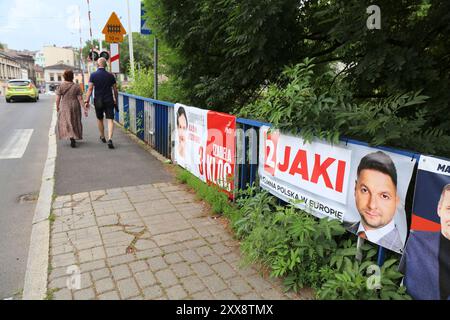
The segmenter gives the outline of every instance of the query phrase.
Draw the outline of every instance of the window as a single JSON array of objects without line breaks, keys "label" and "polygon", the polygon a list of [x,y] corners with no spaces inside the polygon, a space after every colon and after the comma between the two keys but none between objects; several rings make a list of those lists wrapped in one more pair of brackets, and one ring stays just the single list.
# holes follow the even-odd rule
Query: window
[{"label": "window", "polygon": [[53,82],[54,80],[54,74],[52,73],[50,73],[50,81]]},{"label": "window", "polygon": [[8,84],[12,86],[28,86],[30,85],[30,81],[9,81]]},{"label": "window", "polygon": [[61,82],[62,80],[61,74],[58,74],[58,82]]}]

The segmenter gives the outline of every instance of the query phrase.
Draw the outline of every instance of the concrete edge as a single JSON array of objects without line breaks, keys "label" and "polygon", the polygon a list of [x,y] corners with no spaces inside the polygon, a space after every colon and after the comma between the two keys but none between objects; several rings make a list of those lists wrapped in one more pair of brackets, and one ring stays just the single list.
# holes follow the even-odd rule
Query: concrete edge
[{"label": "concrete edge", "polygon": [[44,168],[39,196],[34,214],[32,230],[28,255],[22,300],[43,300],[47,292],[48,268],[49,258],[50,236],[50,223],[49,218],[51,211],[55,181],[55,167],[57,151],[56,136],[55,130],[57,119],[56,104],[53,104],[53,111],[52,120],[49,131],[49,139],[47,159]]}]

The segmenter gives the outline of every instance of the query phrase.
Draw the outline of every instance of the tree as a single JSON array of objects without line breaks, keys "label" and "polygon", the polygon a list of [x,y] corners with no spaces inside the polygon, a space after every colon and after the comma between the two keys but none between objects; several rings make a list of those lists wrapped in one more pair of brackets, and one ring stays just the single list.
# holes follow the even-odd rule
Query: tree
[{"label": "tree", "polygon": [[201,107],[227,111],[255,100],[268,84],[277,82],[282,69],[287,65],[299,63],[305,58],[316,58],[316,69],[328,72],[337,61],[343,63],[344,69],[337,72],[338,78],[346,84],[355,101],[384,98],[393,95],[422,90],[422,94],[431,97],[426,104],[405,110],[403,116],[407,117],[421,109],[427,109],[428,125],[450,132],[450,117],[441,117],[450,106],[450,39],[447,35],[450,30],[450,2],[446,0],[380,0],[376,3],[381,9],[381,30],[369,30],[366,25],[368,15],[366,11],[371,1],[351,0],[311,1],[287,0],[188,0],[184,1],[168,0],[145,0],[150,26],[179,57],[170,68],[175,75],[180,78],[191,102]]},{"label": "tree", "polygon": [[[135,68],[153,68],[153,42],[149,36],[142,35],[136,32],[133,32],[133,49],[135,64]],[[129,37],[130,36],[126,35],[123,42],[120,45],[120,53],[121,57],[120,60],[121,72],[128,73],[130,66],[129,41]]]}]

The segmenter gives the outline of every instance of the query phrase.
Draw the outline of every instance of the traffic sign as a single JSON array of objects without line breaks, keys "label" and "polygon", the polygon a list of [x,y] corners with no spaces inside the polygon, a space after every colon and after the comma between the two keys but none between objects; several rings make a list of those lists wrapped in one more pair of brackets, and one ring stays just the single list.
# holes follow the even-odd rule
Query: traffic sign
[{"label": "traffic sign", "polygon": [[103,51],[100,53],[100,57],[101,57],[107,60],[107,62],[110,58],[110,56],[109,52],[105,51]]},{"label": "traffic sign", "polygon": [[126,31],[122,24],[121,24],[120,20],[115,12],[113,12],[110,17],[102,31],[102,32],[105,36],[105,41],[109,43],[114,43],[123,42],[123,37],[126,33]]},{"label": "traffic sign", "polygon": [[141,3],[141,31],[140,33],[144,35],[150,35],[152,32],[148,25],[147,21],[145,15],[146,17],[146,12],[144,7],[144,3],[142,1]]},{"label": "traffic sign", "polygon": [[91,50],[88,55],[88,59],[91,61],[97,61],[99,58],[99,53],[97,51]]}]

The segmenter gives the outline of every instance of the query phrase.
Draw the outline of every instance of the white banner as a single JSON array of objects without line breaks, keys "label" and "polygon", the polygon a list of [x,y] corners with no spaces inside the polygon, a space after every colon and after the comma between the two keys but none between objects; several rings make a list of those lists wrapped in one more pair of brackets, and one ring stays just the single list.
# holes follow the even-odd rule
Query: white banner
[{"label": "white banner", "polygon": [[177,103],[174,108],[175,122],[175,162],[192,173],[203,181],[206,181],[205,173],[201,165],[205,156],[205,148],[207,141],[207,116],[208,110],[201,109],[187,106]]},{"label": "white banner", "polygon": [[277,197],[321,218],[326,217],[341,220],[349,231],[396,252],[402,252],[407,234],[407,226],[404,205],[409,184],[416,160],[406,156],[360,145],[343,143],[332,145],[319,141],[307,143],[301,138],[283,134],[263,126],[260,130],[259,174],[261,186]]}]

